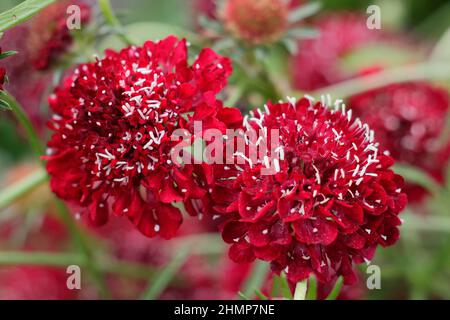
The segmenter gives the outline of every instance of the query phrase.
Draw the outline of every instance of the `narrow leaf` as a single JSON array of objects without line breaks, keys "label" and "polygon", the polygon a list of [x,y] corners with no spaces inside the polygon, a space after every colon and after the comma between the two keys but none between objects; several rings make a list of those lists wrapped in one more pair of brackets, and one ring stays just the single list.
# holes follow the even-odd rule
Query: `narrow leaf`
[{"label": "narrow leaf", "polygon": [[267,277],[269,270],[269,265],[265,262],[257,260],[259,261],[255,261],[248,277],[242,286],[241,291],[244,295],[249,296],[253,294],[254,292],[262,287]]},{"label": "narrow leaf", "polygon": [[170,262],[161,272],[161,273],[151,279],[150,282],[152,282],[148,288],[144,293],[142,297],[145,300],[150,300],[157,299],[171,281],[174,276],[185,262],[190,252],[190,248],[183,246],[180,250]]},{"label": "narrow leaf", "polygon": [[262,300],[268,300],[268,297],[263,294],[260,290],[255,290],[255,295],[261,299]]},{"label": "narrow leaf", "polygon": [[343,285],[343,278],[341,277],[339,277],[336,282],[334,287],[326,299],[327,300],[336,300],[338,296]]},{"label": "narrow leaf", "polygon": [[283,274],[282,273],[280,280],[281,278],[281,288],[283,297],[289,300],[292,300],[293,298],[293,296],[289,286],[289,284],[285,275]]},{"label": "narrow leaf", "polygon": [[394,171],[404,177],[406,181],[417,184],[423,187],[435,195],[439,193],[441,189],[439,185],[429,174],[422,170],[413,166],[409,165],[403,164],[398,164],[394,165]]},{"label": "narrow leaf", "polygon": [[4,51],[6,52],[2,52],[0,55],[0,60],[16,54],[17,54],[17,51]]},{"label": "narrow leaf", "polygon": [[307,291],[306,300],[316,300],[317,298],[317,281],[315,277],[313,276],[312,275],[309,279],[308,283],[308,287]]},{"label": "narrow leaf", "polygon": [[15,7],[0,14],[0,32],[3,32],[13,27],[26,21],[43,9],[54,2],[56,0],[26,0],[21,3]]}]

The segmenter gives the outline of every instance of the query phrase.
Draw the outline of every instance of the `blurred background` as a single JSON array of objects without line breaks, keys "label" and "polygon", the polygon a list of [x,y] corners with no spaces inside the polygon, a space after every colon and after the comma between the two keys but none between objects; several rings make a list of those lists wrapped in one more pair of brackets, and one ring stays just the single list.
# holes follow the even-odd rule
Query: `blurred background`
[{"label": "blurred background", "polygon": [[[124,47],[119,34],[126,33],[137,45],[148,39],[160,39],[170,34],[186,37],[194,54],[202,47],[209,46],[234,60],[234,71],[229,87],[222,97],[227,105],[237,105],[245,112],[258,106],[268,99],[277,100],[286,96],[332,94],[334,99],[342,96],[355,113],[375,129],[383,147],[390,150],[398,162],[398,170],[406,177],[409,205],[402,217],[404,221],[399,242],[390,248],[379,248],[371,265],[380,266],[381,288],[369,290],[366,281],[370,275],[365,264],[358,266],[360,279],[356,286],[343,288],[341,299],[450,299],[450,128],[449,113],[450,67],[450,1],[440,0],[349,0],[331,1],[281,0],[291,13],[288,24],[283,20],[270,24],[277,17],[277,11],[254,10],[233,20],[225,11],[227,0],[146,0],[110,1],[122,26],[110,26],[94,0],[69,1],[61,0],[24,24],[7,31],[0,40],[1,51],[16,50],[18,54],[1,61],[0,65],[6,68],[9,80],[5,87],[23,106],[43,141],[49,139],[46,123],[50,117],[46,100],[49,94],[71,66],[82,61],[92,60],[93,54],[101,56],[104,49]],[[101,290],[95,271],[83,273],[81,290],[68,290],[66,266],[73,264],[89,270],[89,264],[78,252],[71,224],[63,221],[57,213],[51,192],[41,178],[37,162],[27,142],[25,133],[8,111],[0,110],[0,299],[95,299],[103,297],[122,299],[148,298],[183,299],[237,299],[239,291],[253,297],[256,289],[277,294],[280,279],[273,278],[259,265],[236,265],[228,259],[226,247],[215,233],[217,226],[206,218],[200,223],[187,219],[175,241],[144,238],[120,219],[112,219],[104,228],[93,228],[75,208],[70,208],[84,239],[95,248],[94,254],[100,266],[98,271],[106,283]],[[71,32],[60,30],[60,20],[65,21],[65,9],[71,2],[82,6],[82,29]],[[380,9],[381,29],[367,28],[368,7],[375,5]],[[22,1],[4,0],[0,2],[1,13]],[[319,285],[319,298],[330,290]],[[195,250],[187,249],[187,244],[195,244]]]}]

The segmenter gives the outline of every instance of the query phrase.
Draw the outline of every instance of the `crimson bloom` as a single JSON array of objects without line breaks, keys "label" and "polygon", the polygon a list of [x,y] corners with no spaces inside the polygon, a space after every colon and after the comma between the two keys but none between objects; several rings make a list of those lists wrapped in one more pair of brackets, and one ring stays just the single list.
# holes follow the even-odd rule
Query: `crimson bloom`
[{"label": "crimson bloom", "polygon": [[61,198],[85,208],[92,222],[98,225],[105,224],[110,213],[127,216],[142,233],[151,237],[159,234],[166,239],[174,235],[182,221],[180,210],[170,204],[175,201],[188,201],[202,198],[207,191],[203,187],[205,176],[209,175],[206,165],[174,164],[171,160],[170,151],[179,142],[171,140],[173,131],[181,128],[193,133],[193,121],[202,121],[203,129],[214,128],[225,131],[229,121],[240,121],[238,110],[223,107],[222,102],[216,99],[216,94],[224,87],[231,72],[231,64],[228,58],[219,56],[210,49],[202,50],[192,66],[188,65],[186,41],[171,36],[158,42],[148,41],[141,47],[132,46],[117,52],[109,50],[104,58],[92,63],[82,64],[61,85],[49,99],[50,107],[55,113],[49,125],[54,133],[48,144],[49,150],[47,170],[50,174],[52,190]]},{"label": "crimson bloom", "polygon": [[[34,68],[38,70],[47,70],[53,62],[62,54],[67,51],[73,41],[73,37],[67,25],[67,7],[72,4],[70,1],[64,0],[51,5],[46,8],[30,22],[30,32],[28,36],[27,43],[31,58],[31,62]],[[84,0],[78,0],[74,3],[80,7],[80,23],[83,24],[89,21],[91,13],[91,9]]]},{"label": "crimson bloom", "polygon": [[292,58],[293,81],[296,88],[307,91],[314,90],[349,78],[355,75],[344,72],[338,63],[339,59],[352,50],[371,43],[376,43],[389,41],[388,36],[378,30],[371,30],[366,27],[366,17],[351,13],[341,14],[327,15],[321,18],[315,23],[315,27],[320,31],[320,35],[316,38],[302,41],[298,53]]},{"label": "crimson bloom", "polygon": [[[370,125],[376,132],[382,149],[390,151],[394,159],[419,167],[431,174],[439,181],[443,180],[446,164],[450,156],[449,152],[450,146],[448,142],[441,143],[440,139],[445,127],[445,121],[449,105],[449,96],[445,90],[425,82],[408,82],[410,83],[395,84],[367,92],[351,97],[348,102],[354,113]],[[426,193],[424,189],[416,185],[407,184],[405,190],[408,194],[408,198],[412,201],[419,201]]]},{"label": "crimson bloom", "polygon": [[[366,259],[371,259],[377,246],[388,246],[395,243],[399,235],[398,226],[402,223],[397,216],[407,203],[406,195],[402,192],[403,178],[389,169],[393,162],[392,158],[379,152],[373,131],[359,120],[351,120],[351,111],[340,110],[337,100],[335,111],[330,111],[323,103],[304,98],[296,102],[292,100],[288,103],[266,104],[266,112],[256,111],[244,123],[248,129],[260,129],[267,134],[276,129],[279,133],[279,144],[274,152],[279,153],[279,162],[275,162],[273,175],[261,175],[262,169],[267,168],[267,159],[229,166],[215,172],[216,183],[210,197],[214,200],[213,211],[225,220],[221,229],[224,241],[231,244],[229,255],[235,262],[248,263],[256,258],[271,262],[272,270],[277,273],[284,271],[290,281],[294,283],[307,278],[313,273],[323,282],[331,281],[341,274],[348,285],[356,281],[351,262],[360,263]],[[274,158],[271,150],[267,157]]]},{"label": "crimson bloom", "polygon": [[5,68],[0,67],[0,90],[3,90],[3,86],[5,82],[6,78],[6,72]]}]

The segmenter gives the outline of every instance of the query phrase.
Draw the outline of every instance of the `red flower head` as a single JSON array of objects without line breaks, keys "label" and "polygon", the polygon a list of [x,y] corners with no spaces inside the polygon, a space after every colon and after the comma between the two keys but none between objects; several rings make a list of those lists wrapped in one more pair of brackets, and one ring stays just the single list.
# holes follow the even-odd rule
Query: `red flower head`
[{"label": "red flower head", "polygon": [[366,124],[351,119],[351,111],[345,113],[345,108],[340,109],[338,100],[334,111],[329,110],[321,103],[304,98],[296,102],[291,99],[289,103],[267,104],[265,112],[257,111],[244,123],[248,129],[261,129],[266,136],[275,131],[279,133],[279,145],[267,155],[271,159],[276,152],[280,159],[273,159],[274,175],[261,175],[262,170],[270,166],[265,156],[263,161],[246,161],[244,165],[234,165],[217,172],[217,181],[211,196],[215,203],[215,213],[223,216],[222,234],[225,241],[231,244],[229,255],[235,262],[250,262],[257,258],[271,262],[272,270],[277,273],[284,271],[291,282],[307,279],[312,272],[322,281],[331,281],[338,275],[343,275],[347,285],[355,281],[351,262],[360,263],[366,259],[371,259],[377,245],[388,246],[396,242],[399,235],[398,226],[401,222],[397,216],[407,203],[406,195],[402,192],[403,178],[388,168],[393,164],[393,159],[380,153],[373,133]]},{"label": "red flower head", "polygon": [[[349,105],[355,114],[369,124],[376,132],[382,149],[390,151],[393,158],[421,168],[427,171],[439,180],[443,179],[444,172],[449,156],[447,151],[450,147],[448,143],[443,144],[439,142],[445,126],[445,120],[449,105],[449,94],[444,90],[423,82],[411,82],[392,85],[360,94],[349,99]],[[419,200],[426,194],[423,188],[413,185],[407,185],[406,190],[411,201]]]},{"label": "red flower head", "polygon": [[366,17],[353,14],[336,15],[327,16],[317,21],[316,26],[321,33],[318,38],[302,41],[300,49],[293,59],[292,69],[294,70],[293,79],[296,88],[303,90],[314,90],[351,77],[338,67],[338,59],[351,50],[372,42],[379,42],[383,35],[377,30],[371,30],[366,27]]},{"label": "red flower head", "polygon": [[227,27],[236,37],[254,44],[258,44],[272,42],[278,40],[285,30],[288,24],[288,18],[289,4],[281,0],[227,0],[224,6],[223,18]]},{"label": "red flower head", "polygon": [[55,132],[48,144],[49,152],[47,169],[51,176],[51,187],[58,196],[86,208],[92,221],[98,225],[106,222],[109,212],[128,216],[141,232],[150,237],[158,234],[167,239],[175,234],[182,220],[180,211],[170,204],[175,201],[186,201],[203,197],[206,191],[202,186],[205,166],[186,164],[182,166],[172,162],[170,152],[179,141],[172,141],[172,133],[177,129],[185,129],[192,133],[194,120],[202,120],[203,129],[217,128],[225,132],[230,113],[237,110],[222,107],[222,103],[214,96],[224,87],[231,72],[231,64],[228,58],[221,57],[209,49],[202,50],[192,66],[188,66],[186,42],[172,36],[158,42],[148,41],[141,47],[132,46],[117,52],[108,50],[104,59],[81,65],[55,92],[48,100],[55,114],[49,126]]}]

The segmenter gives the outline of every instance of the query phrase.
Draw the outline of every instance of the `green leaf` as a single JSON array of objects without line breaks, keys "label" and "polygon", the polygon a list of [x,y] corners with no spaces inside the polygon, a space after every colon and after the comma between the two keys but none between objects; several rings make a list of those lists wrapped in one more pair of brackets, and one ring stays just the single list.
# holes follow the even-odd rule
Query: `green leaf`
[{"label": "green leaf", "polygon": [[280,278],[281,282],[281,288],[283,297],[289,300],[293,300],[293,296],[289,286],[289,284],[286,277],[284,273],[283,273]]},{"label": "green leaf", "polygon": [[404,177],[406,181],[419,185],[426,189],[434,195],[439,195],[441,188],[437,182],[430,175],[424,171],[416,167],[402,163],[403,164],[395,164],[393,168],[396,173]]},{"label": "green leaf", "polygon": [[289,53],[289,54],[294,55],[298,52],[298,44],[296,40],[289,38],[283,38],[281,42]]},{"label": "green leaf", "polygon": [[310,276],[309,280],[308,281],[308,287],[307,291],[306,300],[316,300],[317,298],[317,281],[315,277],[316,276]]},{"label": "green leaf", "polygon": [[6,52],[2,52],[0,55],[0,60],[3,59],[4,59],[10,56],[17,54],[17,51],[4,51]]},{"label": "green leaf", "polygon": [[0,32],[3,32],[17,25],[26,21],[43,9],[54,2],[56,0],[26,0],[15,7],[0,14]]},{"label": "green leaf", "polygon": [[294,294],[294,300],[305,300],[306,297],[308,280],[306,279],[298,282],[297,282]]},{"label": "green leaf", "polygon": [[309,17],[317,13],[321,8],[321,4],[318,2],[312,2],[291,11],[289,15],[288,20],[289,22],[294,23]]},{"label": "green leaf", "polygon": [[401,45],[393,43],[384,43],[377,41],[379,42],[370,42],[349,51],[341,56],[338,61],[338,66],[346,72],[350,74],[355,74],[364,68],[375,65],[385,69],[396,67],[412,61],[419,61],[423,60],[421,52],[412,50]]},{"label": "green leaf", "polygon": [[15,183],[10,185],[5,189],[0,191],[0,210],[1,210],[8,206],[16,200],[22,196],[28,193],[46,182],[48,178],[46,171],[42,169],[39,169],[22,179]]},{"label": "green leaf", "polygon": [[0,101],[0,110],[11,110],[11,107],[7,101],[1,100]]},{"label": "green leaf", "polygon": [[314,28],[302,27],[297,27],[299,28],[295,28],[291,29],[287,32],[288,36],[298,39],[307,39],[316,38],[321,35],[320,34],[319,30],[318,30]]},{"label": "green leaf", "polygon": [[337,280],[334,287],[326,299],[327,300],[336,300],[338,296],[343,285],[343,279],[341,275]]},{"label": "green leaf", "polygon": [[241,292],[239,290],[238,295],[242,300],[250,300],[249,297],[248,297]]},{"label": "green leaf", "polygon": [[450,27],[441,37],[435,46],[432,52],[430,57],[432,60],[441,61],[449,61],[450,59]]},{"label": "green leaf", "polygon": [[157,299],[171,281],[172,279],[185,262],[190,252],[190,248],[186,246],[182,246],[170,262],[161,272],[158,276],[151,278],[154,280],[143,294],[142,298],[146,300],[150,300]]},{"label": "green leaf", "polygon": [[268,300],[269,298],[263,294],[260,290],[255,290],[255,295],[261,299],[262,300]]},{"label": "green leaf", "polygon": [[269,265],[263,261],[258,260],[254,262],[254,263],[248,277],[242,286],[241,291],[244,295],[249,296],[253,294],[257,290],[261,288],[267,278],[269,270]]},{"label": "green leaf", "polygon": [[281,293],[281,280],[279,276],[277,275],[273,275],[273,281],[272,288],[270,294],[271,297],[278,297]]}]

